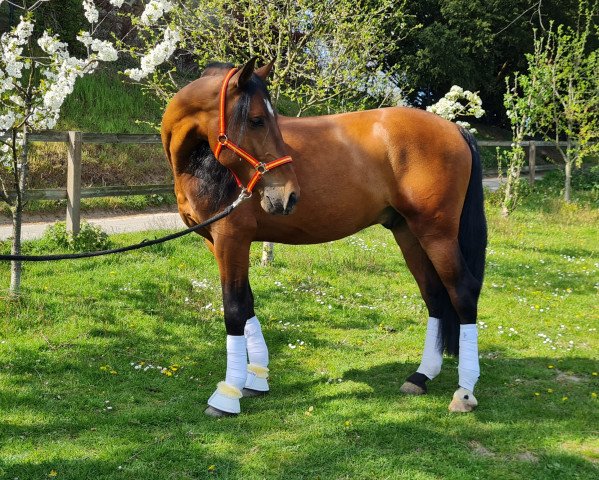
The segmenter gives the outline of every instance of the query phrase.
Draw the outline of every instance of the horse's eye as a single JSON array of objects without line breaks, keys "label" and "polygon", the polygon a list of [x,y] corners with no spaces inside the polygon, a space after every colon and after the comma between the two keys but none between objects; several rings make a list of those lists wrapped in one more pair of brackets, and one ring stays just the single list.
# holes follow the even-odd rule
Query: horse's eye
[{"label": "horse's eye", "polygon": [[262,117],[254,117],[249,119],[250,126],[255,128],[264,126],[265,125],[264,118]]}]

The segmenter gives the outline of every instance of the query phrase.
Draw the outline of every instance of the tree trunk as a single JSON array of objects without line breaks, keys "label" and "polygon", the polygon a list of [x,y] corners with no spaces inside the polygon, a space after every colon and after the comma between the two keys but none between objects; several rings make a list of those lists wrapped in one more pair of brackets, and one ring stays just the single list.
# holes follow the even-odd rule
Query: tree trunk
[{"label": "tree trunk", "polygon": [[267,266],[271,264],[274,260],[274,243],[270,242],[264,242],[263,247],[261,263],[262,266]]},{"label": "tree trunk", "polygon": [[[565,164],[565,178],[564,199],[566,203],[571,203],[571,183],[572,165],[574,161],[574,157],[572,149],[572,143],[570,137],[568,137],[567,142]],[[571,129],[572,127],[570,124],[569,126]]]},{"label": "tree trunk", "polygon": [[565,181],[564,198],[565,202],[570,203],[571,201],[571,183],[572,165],[572,161],[568,158],[565,165]]},{"label": "tree trunk", "polygon": [[[12,223],[13,221],[11,255],[21,255],[21,239],[22,209],[22,203],[17,199],[17,205],[12,210]],[[15,297],[19,295],[20,291],[22,267],[22,262],[18,261],[11,261],[11,267],[10,296]]]},{"label": "tree trunk", "polygon": [[[21,158],[20,167],[16,164],[17,173],[15,185],[17,194],[14,206],[12,210],[13,232],[13,236],[11,248],[11,254],[16,255],[21,254],[21,245],[22,215],[24,207],[25,195],[28,173],[28,151],[27,126],[24,124],[22,133],[23,135],[21,149]],[[20,293],[22,266],[22,261],[11,261],[11,279],[9,293],[11,297],[17,297]]]}]

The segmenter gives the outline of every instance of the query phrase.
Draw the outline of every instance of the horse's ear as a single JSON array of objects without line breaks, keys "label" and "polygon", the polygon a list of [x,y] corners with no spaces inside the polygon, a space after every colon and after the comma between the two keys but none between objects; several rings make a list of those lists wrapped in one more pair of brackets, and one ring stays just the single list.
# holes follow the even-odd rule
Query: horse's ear
[{"label": "horse's ear", "polygon": [[272,72],[275,62],[276,58],[273,58],[269,63],[259,68],[255,71],[256,75],[260,77],[263,81],[267,81],[266,80]]},{"label": "horse's ear", "polygon": [[257,56],[254,56],[242,67],[236,72],[231,81],[231,83],[239,88],[243,88],[251,78],[251,77],[254,72],[255,63],[257,59]]}]

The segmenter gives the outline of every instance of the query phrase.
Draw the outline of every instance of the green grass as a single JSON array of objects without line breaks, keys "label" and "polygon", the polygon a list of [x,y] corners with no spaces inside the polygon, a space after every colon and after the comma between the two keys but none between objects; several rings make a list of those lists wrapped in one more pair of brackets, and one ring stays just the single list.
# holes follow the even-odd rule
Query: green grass
[{"label": "green grass", "polygon": [[[480,345],[482,376],[476,389],[480,407],[471,415],[450,415],[446,408],[456,385],[456,360],[447,358],[444,369],[424,397],[404,397],[398,391],[403,379],[417,367],[424,337],[426,311],[391,235],[379,226],[342,241],[316,246],[278,246],[275,268],[259,267],[259,244],[252,251],[252,282],[271,357],[271,395],[243,401],[240,417],[216,420],[203,416],[204,403],[224,374],[225,362],[220,290],[216,265],[199,238],[190,237],[142,251],[108,258],[26,266],[23,297],[18,301],[0,300],[0,477],[26,479],[97,479],[310,478],[333,479],[590,479],[599,476],[598,407],[598,309],[597,210],[576,206],[561,208],[547,199],[542,205],[526,204],[505,222],[491,206],[487,278],[480,305]],[[118,235],[115,242],[125,245],[160,233]],[[0,264],[0,291],[8,289],[9,266]],[[172,377],[144,367],[150,365],[171,368]],[[26,248],[39,251],[47,246],[38,242]]]},{"label": "green grass", "polygon": [[145,122],[159,125],[162,115],[162,106],[150,95],[144,95],[140,86],[124,81],[124,77],[111,70],[102,70],[90,76],[79,78],[76,83],[73,93],[68,96],[61,111],[61,119],[55,130],[80,130],[85,132],[114,133],[155,133],[154,129]]}]

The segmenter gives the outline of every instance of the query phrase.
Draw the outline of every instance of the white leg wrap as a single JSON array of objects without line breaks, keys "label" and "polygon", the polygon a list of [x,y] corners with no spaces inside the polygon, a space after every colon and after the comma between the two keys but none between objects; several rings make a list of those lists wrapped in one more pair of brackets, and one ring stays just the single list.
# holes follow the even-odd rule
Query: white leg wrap
[{"label": "white leg wrap", "polygon": [[247,372],[247,355],[246,340],[244,336],[235,336],[227,335],[227,368],[225,381],[219,383],[216,390],[208,400],[208,405],[223,411],[231,413],[240,413],[240,404],[239,400],[242,396],[241,390],[245,387]]},{"label": "white leg wrap", "polygon": [[267,367],[269,363],[269,358],[267,346],[264,337],[262,333],[260,324],[256,316],[247,320],[244,332],[247,342],[247,346],[249,361],[247,368],[247,378],[245,387],[252,390],[263,392],[269,391],[268,378],[269,369]]},{"label": "white leg wrap", "polygon": [[267,367],[269,363],[269,358],[267,346],[262,332],[260,324],[256,316],[255,316],[247,320],[245,327],[244,334],[247,341],[247,348],[249,359],[249,363],[265,367]]},{"label": "white leg wrap", "polygon": [[241,390],[245,384],[247,373],[247,353],[246,340],[245,336],[237,336],[227,335],[227,366],[225,382],[229,385],[233,386]]},{"label": "white leg wrap", "polygon": [[471,392],[473,392],[480,373],[478,350],[478,332],[476,324],[460,325],[459,350],[458,379],[458,386]]},{"label": "white leg wrap", "polygon": [[440,320],[433,317],[429,317],[427,325],[426,337],[425,340],[421,363],[416,372],[426,375],[431,380],[440,373],[443,360],[442,351],[442,340],[440,334]]}]

